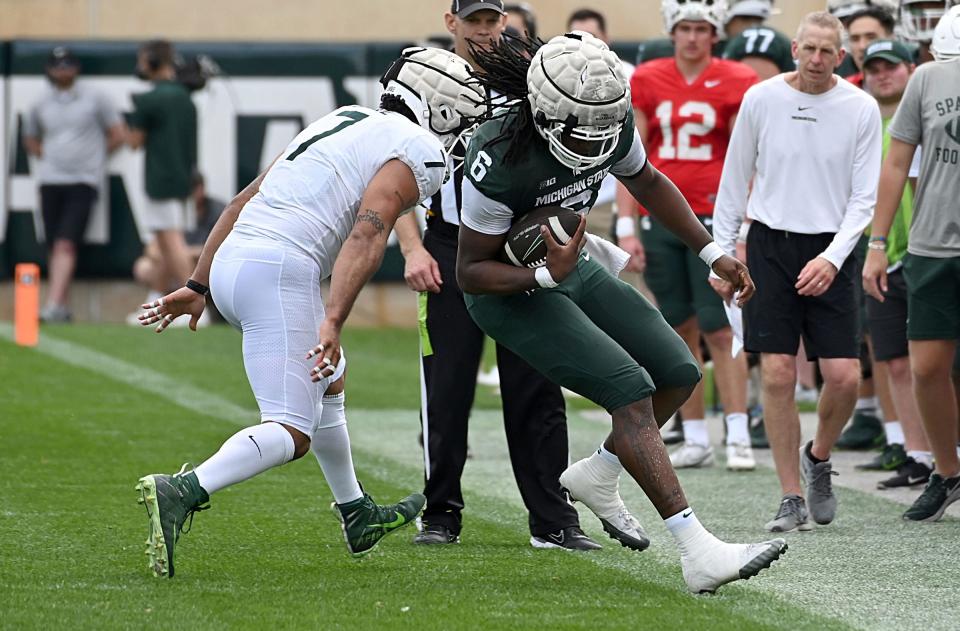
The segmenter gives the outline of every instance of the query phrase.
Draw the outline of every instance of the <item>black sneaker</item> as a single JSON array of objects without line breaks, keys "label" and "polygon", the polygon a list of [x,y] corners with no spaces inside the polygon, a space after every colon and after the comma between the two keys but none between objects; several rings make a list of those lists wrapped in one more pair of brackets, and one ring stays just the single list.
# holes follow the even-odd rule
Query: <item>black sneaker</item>
[{"label": "black sneaker", "polygon": [[678,411],[672,418],[672,424],[662,432],[662,438],[665,445],[671,445],[683,442],[684,438],[682,422],[682,417]]},{"label": "black sneaker", "polygon": [[903,515],[903,520],[931,522],[939,520],[949,505],[960,498],[960,475],[950,478],[945,478],[935,473],[930,476],[930,480],[922,493],[913,504]]},{"label": "black sneaker", "polygon": [[885,434],[882,423],[873,410],[857,410],[854,414],[852,421],[836,442],[835,447],[839,449],[854,450],[866,450],[881,447],[885,441]]},{"label": "black sneaker", "polygon": [[880,471],[893,471],[898,469],[905,464],[907,460],[907,456],[903,446],[899,444],[890,444],[885,446],[880,454],[867,463],[856,465],[855,468],[859,470]]},{"label": "black sneaker", "polygon": [[534,548],[543,549],[551,549],[555,548],[582,551],[589,551],[602,549],[602,546],[591,539],[577,526],[572,526],[560,530],[556,532],[538,536],[531,536],[530,543]]},{"label": "black sneaker", "polygon": [[763,449],[769,448],[769,443],[765,429],[764,421],[762,416],[758,416],[751,419],[749,430],[752,448]]},{"label": "black sneaker", "polygon": [[888,479],[878,482],[877,489],[884,490],[895,488],[901,488],[917,486],[928,482],[932,473],[932,469],[928,466],[915,460],[909,456],[904,464],[897,469],[897,474]]},{"label": "black sneaker", "polygon": [[460,542],[459,535],[443,525],[439,524],[429,524],[423,523],[423,530],[414,537],[413,543],[419,545],[432,545],[457,544]]}]

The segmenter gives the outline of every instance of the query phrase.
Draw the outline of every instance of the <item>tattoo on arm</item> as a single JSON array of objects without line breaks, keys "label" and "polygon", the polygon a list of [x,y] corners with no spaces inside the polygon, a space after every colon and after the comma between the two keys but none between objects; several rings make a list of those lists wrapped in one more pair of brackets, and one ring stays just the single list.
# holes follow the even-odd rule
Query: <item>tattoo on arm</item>
[{"label": "tattoo on arm", "polygon": [[385,229],[385,226],[380,217],[378,212],[370,209],[367,209],[357,217],[357,222],[369,222],[376,230],[378,235],[382,235]]}]

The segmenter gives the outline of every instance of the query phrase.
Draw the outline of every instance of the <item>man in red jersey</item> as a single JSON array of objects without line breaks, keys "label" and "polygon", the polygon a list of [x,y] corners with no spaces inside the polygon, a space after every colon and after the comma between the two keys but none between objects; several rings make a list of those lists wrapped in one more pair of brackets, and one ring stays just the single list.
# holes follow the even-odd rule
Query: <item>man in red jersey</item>
[{"label": "man in red jersey", "polygon": [[[728,141],[744,92],[759,79],[753,70],[741,63],[711,57],[711,49],[718,39],[724,20],[725,1],[719,0],[663,0],[662,9],[666,29],[675,45],[674,57],[653,60],[638,66],[630,82],[636,123],[652,163],[676,184],[707,229],[711,230],[712,215]],[[713,358],[715,379],[727,422],[727,467],[732,470],[749,470],[756,467],[750,444],[746,406],[747,365],[745,355],[732,356],[733,335],[721,300],[713,290],[699,262],[675,236],[651,217],[642,218],[642,240],[647,262],[647,280],[668,323],[679,333],[702,366],[701,334]],[[670,455],[675,468],[709,466],[715,461],[705,421],[703,382],[681,408],[685,443]],[[632,254],[642,249],[636,237],[618,229],[621,246]]]}]

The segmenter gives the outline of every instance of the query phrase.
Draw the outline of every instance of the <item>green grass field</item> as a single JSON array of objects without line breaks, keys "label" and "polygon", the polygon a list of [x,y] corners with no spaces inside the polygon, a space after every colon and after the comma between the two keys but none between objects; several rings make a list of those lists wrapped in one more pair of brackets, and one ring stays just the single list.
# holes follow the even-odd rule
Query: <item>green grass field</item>
[{"label": "green grass field", "polygon": [[[471,427],[472,458],[464,475],[466,510],[462,544],[441,549],[420,549],[411,545],[412,528],[391,536],[369,557],[356,561],[347,555],[319,468],[312,455],[217,494],[178,545],[176,579],[158,580],[147,571],[143,548],[147,520],[132,488],[143,473],[176,471],[183,461],[199,462],[217,449],[226,435],[258,418],[242,369],[238,334],[226,327],[158,334],[120,326],[46,327],[37,349],[15,347],[8,324],[0,324],[0,611],[2,628],[307,628],[536,629],[685,627],[691,629],[958,628],[960,577],[960,521],[950,518],[933,525],[904,524],[899,518],[902,507],[874,496],[840,488],[840,518],[831,526],[789,535],[790,553],[757,578],[724,588],[716,597],[696,597],[686,593],[673,543],[638,487],[625,477],[620,481],[624,498],[646,526],[654,545],[644,553],[631,552],[606,539],[595,517],[581,508],[583,528],[605,545],[602,551],[584,555],[531,549],[525,516],[510,470],[495,394],[481,388]],[[349,331],[343,342],[351,360],[347,404],[358,476],[374,497],[386,501],[422,487],[415,335],[414,331]],[[702,521],[720,537],[746,541],[766,538],[762,526],[778,502],[777,482],[769,469],[735,476],[718,469],[686,472],[680,477]],[[586,456],[607,431],[603,424],[572,410],[570,417],[571,456]]]}]

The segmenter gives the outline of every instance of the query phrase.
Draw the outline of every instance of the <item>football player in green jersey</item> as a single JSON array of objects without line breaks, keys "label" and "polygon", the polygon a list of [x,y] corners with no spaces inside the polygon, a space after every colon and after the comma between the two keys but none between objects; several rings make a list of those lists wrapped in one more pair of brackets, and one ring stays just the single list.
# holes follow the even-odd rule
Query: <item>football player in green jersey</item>
[{"label": "football player in green jersey", "polygon": [[659,428],[688,397],[702,375],[687,347],[657,311],[639,292],[616,278],[618,258],[602,240],[584,235],[585,220],[565,246],[546,233],[546,265],[532,270],[501,263],[501,250],[513,221],[534,209],[559,205],[587,214],[604,176],[611,172],[669,229],[695,251],[716,274],[737,288],[741,305],[752,297],[754,286],[745,265],[721,252],[673,184],[647,162],[643,146],[633,129],[629,87],[620,74],[618,58],[599,39],[578,31],[551,39],[539,49],[533,44],[508,40],[486,51],[474,51],[481,78],[490,90],[512,99],[472,137],[466,158],[457,272],[470,315],[486,333],[527,361],[547,377],[603,406],[613,417],[613,430],[593,456],[575,463],[559,478],[572,497],[585,503],[602,520],[612,507],[620,505],[618,481],[621,465],[643,488],[679,545],[685,582],[692,592],[712,592],[725,583],[754,575],[777,559],[787,547],[782,539],[749,545],[725,544],[703,528],[688,505],[659,434]]}]

